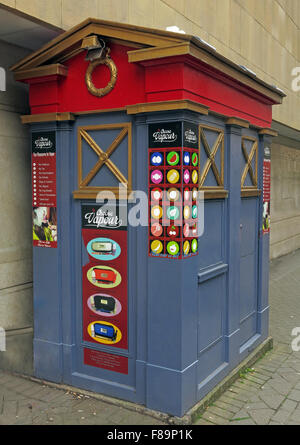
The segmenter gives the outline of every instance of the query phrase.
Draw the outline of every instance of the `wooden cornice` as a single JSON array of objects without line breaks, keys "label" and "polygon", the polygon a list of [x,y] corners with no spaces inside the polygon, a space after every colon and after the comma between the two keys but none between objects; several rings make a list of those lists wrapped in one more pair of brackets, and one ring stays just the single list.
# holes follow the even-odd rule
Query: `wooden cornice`
[{"label": "wooden cornice", "polygon": [[232,125],[241,127],[245,128],[249,128],[250,123],[249,122],[249,121],[236,117],[231,117],[227,119],[225,123],[228,125]]},{"label": "wooden cornice", "polygon": [[39,67],[25,70],[21,70],[15,73],[14,76],[16,81],[38,78],[55,75],[66,77],[68,72],[68,68],[61,64],[52,64],[50,65],[41,66]]},{"label": "wooden cornice", "polygon": [[71,113],[67,112],[58,112],[56,113],[49,113],[39,114],[25,115],[21,116],[21,120],[23,124],[29,124],[42,122],[67,121],[73,121],[75,120],[75,116]]},{"label": "wooden cornice", "polygon": [[190,100],[173,100],[171,101],[158,102],[144,103],[136,104],[127,106],[127,114],[135,114],[155,112],[163,111],[182,110],[184,109],[196,112],[200,114],[207,115],[210,109],[206,106]]},{"label": "wooden cornice", "polygon": [[277,137],[278,136],[278,132],[269,128],[264,128],[259,131],[260,136],[261,135],[268,135],[273,137]]},{"label": "wooden cornice", "polygon": [[245,86],[261,94],[276,104],[282,103],[282,100],[285,94],[261,80],[250,74],[245,72],[242,68],[218,54],[198,46],[191,42],[184,42],[179,44],[164,46],[153,48],[146,48],[132,51],[128,51],[128,59],[130,63],[145,63],[148,61],[177,56],[190,56],[215,69],[240,83]]},{"label": "wooden cornice", "polygon": [[93,33],[105,37],[128,42],[128,46],[132,42],[134,47],[138,44],[145,46],[159,46],[170,45],[182,42],[187,36],[171,32],[137,26],[121,23],[89,18],[78,25],[72,28],[68,31],[60,35],[38,50],[26,57],[15,65],[11,67],[11,71],[17,71],[23,69],[29,69],[43,64],[49,60],[55,58],[59,58],[60,54],[77,45],[81,42],[83,38]]}]

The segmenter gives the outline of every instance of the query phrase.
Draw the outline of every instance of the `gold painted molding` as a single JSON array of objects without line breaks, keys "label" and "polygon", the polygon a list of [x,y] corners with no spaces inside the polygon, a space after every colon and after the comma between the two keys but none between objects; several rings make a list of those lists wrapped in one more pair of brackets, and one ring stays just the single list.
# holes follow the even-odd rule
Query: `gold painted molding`
[{"label": "gold painted molding", "polygon": [[222,199],[227,198],[229,193],[227,190],[223,189],[222,190],[215,188],[201,188],[200,191],[203,192],[204,192],[204,198],[205,200],[210,199]]},{"label": "gold painted molding", "polygon": [[227,119],[225,123],[228,125],[233,125],[245,128],[249,128],[250,123],[249,122],[249,121],[236,117],[231,117]]},{"label": "gold painted molding", "polygon": [[241,197],[247,197],[260,196],[262,191],[260,190],[262,189],[243,188],[241,191]]},{"label": "gold painted molding", "polygon": [[132,114],[136,114],[154,112],[165,111],[180,110],[185,109],[196,112],[202,114],[207,115],[209,111],[209,107],[190,100],[170,100],[172,101],[155,102],[143,103],[131,105],[127,106],[127,114],[131,115]]},{"label": "gold painted molding", "polygon": [[273,137],[277,137],[278,136],[278,132],[269,128],[264,128],[259,131],[260,136],[261,135],[268,135]]},{"label": "gold painted molding", "polygon": [[43,122],[62,121],[73,121],[75,120],[75,116],[71,113],[67,112],[58,112],[56,113],[47,113],[39,114],[25,115],[21,116],[21,120],[23,124],[27,124]]},{"label": "gold painted molding", "polygon": [[68,73],[68,68],[61,64],[56,63],[58,64],[54,64],[42,66],[35,68],[24,70],[19,71],[14,74],[14,77],[16,81],[25,80],[32,78],[37,78],[54,75],[58,75],[61,76],[66,77]]}]

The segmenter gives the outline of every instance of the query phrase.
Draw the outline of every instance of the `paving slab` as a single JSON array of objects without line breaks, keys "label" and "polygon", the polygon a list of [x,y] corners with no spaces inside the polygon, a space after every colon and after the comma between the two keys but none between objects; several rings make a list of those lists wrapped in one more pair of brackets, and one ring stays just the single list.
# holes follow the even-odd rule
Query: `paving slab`
[{"label": "paving slab", "polygon": [[[291,347],[293,328],[300,324],[300,250],[274,261],[270,264],[270,333],[274,340],[274,348],[256,363],[251,371],[239,379],[196,419],[195,425],[281,425],[300,425],[300,352],[294,352]],[[26,379],[0,370],[0,425],[26,425],[30,424],[65,425],[159,425],[168,424],[168,418],[163,419],[129,409],[124,405],[119,406],[113,402],[105,401],[78,393],[58,388],[39,382]]]}]

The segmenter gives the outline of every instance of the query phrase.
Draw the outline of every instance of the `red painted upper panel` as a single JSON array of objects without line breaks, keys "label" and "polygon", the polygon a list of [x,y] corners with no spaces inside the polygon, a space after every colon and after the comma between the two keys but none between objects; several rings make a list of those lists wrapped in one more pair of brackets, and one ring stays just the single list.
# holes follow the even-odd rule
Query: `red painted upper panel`
[{"label": "red painted upper panel", "polygon": [[[140,103],[188,99],[207,106],[212,110],[226,116],[233,116],[242,118],[257,126],[270,128],[272,120],[272,106],[274,102],[267,97],[241,83],[237,79],[231,78],[189,55],[175,56],[138,63],[128,63],[128,53],[132,48],[121,45],[111,44],[111,57],[115,63],[118,71],[117,81],[113,90],[103,97],[96,97],[89,92],[85,82],[85,74],[89,63],[85,59],[84,51],[65,62],[64,66],[68,68],[68,73],[66,77],[56,75],[25,80],[30,84],[30,105],[32,114],[59,112],[81,112],[119,108]],[[93,71],[93,83],[97,88],[104,87],[110,79],[109,69],[105,65],[100,65]]]},{"label": "red painted upper panel", "polygon": [[[111,44],[111,57],[117,66],[118,74],[116,85],[110,93],[105,96],[100,98],[93,95],[88,91],[85,82],[85,75],[89,62],[85,60],[85,51],[63,63],[68,69],[68,76],[53,80],[45,79],[45,83],[41,78],[42,83],[36,83],[36,79],[30,82],[30,105],[32,114],[55,112],[74,112],[118,108],[134,103],[145,102],[144,73],[144,68],[136,64],[129,64],[127,53],[131,48],[120,45]],[[98,88],[104,87],[108,82],[110,78],[110,74],[109,69],[105,66],[101,65],[94,70],[93,75],[93,79],[94,85]]]}]

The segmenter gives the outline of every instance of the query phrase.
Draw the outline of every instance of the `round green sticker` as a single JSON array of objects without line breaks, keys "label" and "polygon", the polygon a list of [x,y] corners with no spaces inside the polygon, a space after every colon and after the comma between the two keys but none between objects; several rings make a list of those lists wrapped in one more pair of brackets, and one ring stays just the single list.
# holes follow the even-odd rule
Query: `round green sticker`
[{"label": "round green sticker", "polygon": [[193,166],[197,166],[198,164],[198,155],[197,153],[193,153],[192,156],[192,164]]},{"label": "round green sticker", "polygon": [[179,154],[177,152],[173,151],[171,151],[167,156],[167,163],[172,166],[177,165],[179,162]]},{"label": "round green sticker", "polygon": [[194,254],[197,250],[198,248],[198,241],[195,239],[193,239],[191,245],[191,249]]},{"label": "round green sticker", "polygon": [[167,208],[167,217],[171,220],[175,220],[179,217],[179,213],[180,213],[178,208],[174,206],[171,206]]},{"label": "round green sticker", "polygon": [[174,241],[170,241],[167,245],[167,250],[170,255],[174,255],[173,256],[178,254],[179,250],[179,245],[178,243]]}]

